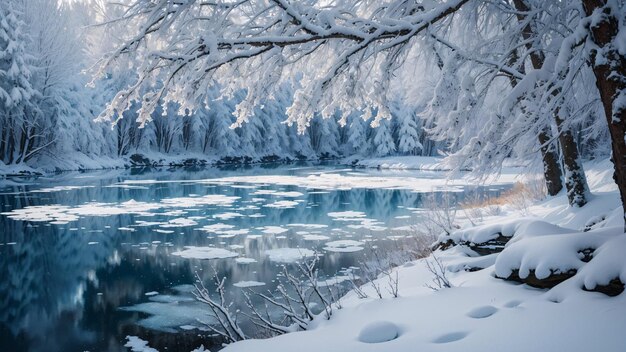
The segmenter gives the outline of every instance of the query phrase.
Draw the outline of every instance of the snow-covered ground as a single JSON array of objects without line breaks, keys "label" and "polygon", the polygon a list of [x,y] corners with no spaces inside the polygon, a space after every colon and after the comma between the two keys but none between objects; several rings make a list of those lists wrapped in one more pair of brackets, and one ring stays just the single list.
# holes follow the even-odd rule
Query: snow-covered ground
[{"label": "snow-covered ground", "polygon": [[[447,268],[447,275],[453,287],[434,291],[426,286],[433,285],[433,275],[425,264],[431,257],[406,264],[398,269],[400,297],[378,299],[369,287],[363,288],[370,298],[360,298],[354,291],[341,299],[342,309],[336,311],[329,321],[319,316],[307,331],[292,333],[265,340],[246,340],[227,346],[225,352],[254,351],[427,351],[625,351],[626,344],[626,294],[610,297],[602,293],[586,291],[580,288],[593,289],[596,284],[604,285],[614,277],[626,283],[626,268],[623,258],[626,247],[619,198],[611,177],[612,165],[607,161],[586,166],[589,182],[594,195],[590,203],[581,209],[570,209],[565,195],[556,196],[521,211],[512,206],[503,206],[499,216],[485,218],[481,230],[464,230],[452,235],[469,239],[492,234],[494,228],[506,235],[507,230],[517,233],[501,253],[480,257],[459,246],[435,253]],[[540,289],[496,278],[496,274],[502,276],[512,269],[519,269],[520,277],[529,269],[536,269],[537,278],[558,270],[577,269],[579,274],[549,290]],[[582,247],[598,248],[588,263],[581,261],[577,251]],[[473,272],[462,271],[464,267],[477,265],[478,260],[486,269]],[[588,232],[580,232],[585,226],[603,219]]]},{"label": "snow-covered ground", "polygon": [[[414,170],[437,171],[449,171],[453,168],[446,162],[443,157],[431,156],[387,156],[375,158],[369,157],[361,159],[355,157],[351,157],[343,159],[343,163],[360,167],[384,169],[387,170]],[[503,165],[503,170],[506,174],[507,171],[515,168],[524,167],[523,163],[515,160],[507,159]]]},{"label": "snow-covered ground", "polygon": [[412,169],[421,170],[442,171],[446,171],[450,169],[445,163],[443,163],[441,157],[423,156],[389,156],[391,157],[369,158],[359,159],[354,157],[346,158],[344,162],[352,165],[371,168],[390,169]]}]

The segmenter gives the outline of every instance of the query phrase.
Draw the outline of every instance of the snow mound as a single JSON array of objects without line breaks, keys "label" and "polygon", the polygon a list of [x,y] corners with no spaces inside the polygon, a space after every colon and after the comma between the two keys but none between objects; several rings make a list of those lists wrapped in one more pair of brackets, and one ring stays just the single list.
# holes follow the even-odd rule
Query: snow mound
[{"label": "snow mound", "polygon": [[516,270],[521,279],[528,278],[532,271],[535,277],[540,280],[545,279],[554,274],[567,274],[580,269],[589,259],[589,254],[610,238],[615,235],[615,229],[604,229],[600,231],[596,231],[573,233],[555,233],[539,231],[535,226],[536,233],[525,231],[512,240],[497,258],[495,264],[495,272],[498,277],[509,278]]},{"label": "snow mound", "polygon": [[[620,234],[609,239],[593,252],[593,259],[582,267],[573,278],[554,289],[551,293],[552,299],[559,301],[568,293],[572,291],[571,287],[584,289],[584,290],[601,292],[611,296],[615,296],[623,292],[626,281],[626,261],[623,260],[626,249],[626,234]],[[615,229],[616,232],[621,229]]]},{"label": "snow mound", "polygon": [[362,328],[357,339],[361,342],[368,343],[380,343],[390,341],[396,339],[399,335],[399,330],[398,326],[393,323],[385,321],[376,321],[368,324]]},{"label": "snow mound", "polygon": [[475,257],[468,257],[452,258],[446,262],[446,266],[447,270],[451,272],[468,271],[474,271],[483,269],[491,266],[495,263],[498,253],[488,255]]},{"label": "snow mound", "polygon": [[443,243],[451,241],[455,244],[462,243],[484,243],[494,239],[500,236],[511,237],[515,234],[517,228],[524,220],[513,220],[515,221],[501,222],[493,224],[488,224],[455,231],[450,234],[442,234],[438,239],[437,243]]},{"label": "snow mound", "polygon": [[458,245],[467,246],[479,255],[487,255],[501,252],[505,247],[509,245],[509,241],[515,242],[527,237],[538,236],[546,234],[563,234],[575,232],[574,230],[568,229],[554,225],[544,221],[522,218],[511,221],[494,223],[483,225],[455,231],[449,235],[445,234],[440,236],[435,244],[435,248],[446,249],[454,245]]}]

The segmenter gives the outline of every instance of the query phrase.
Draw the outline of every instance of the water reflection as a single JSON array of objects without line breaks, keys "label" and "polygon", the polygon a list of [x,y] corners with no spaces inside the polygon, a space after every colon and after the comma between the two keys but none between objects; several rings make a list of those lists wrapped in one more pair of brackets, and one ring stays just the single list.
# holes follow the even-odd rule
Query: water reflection
[{"label": "water reflection", "polygon": [[[247,182],[220,182],[219,178],[234,176],[289,175],[307,177],[325,172],[346,176],[373,177],[392,173],[303,165],[268,165],[196,170],[137,170],[63,174],[58,177],[9,181],[0,191],[0,308],[0,350],[22,351],[124,351],[125,335],[137,335],[149,340],[152,347],[189,351],[201,344],[219,346],[219,341],[207,337],[211,333],[201,330],[197,320],[210,321],[206,311],[189,297],[195,271],[208,283],[214,269],[227,278],[235,299],[239,289],[231,285],[241,281],[265,282],[263,289],[273,289],[282,263],[270,260],[265,251],[283,248],[304,248],[324,253],[319,266],[328,277],[357,263],[362,253],[323,250],[327,242],[340,240],[373,241],[382,246],[389,242],[388,236],[404,235],[403,228],[420,220],[414,211],[423,201],[424,193],[403,189],[360,188],[356,189],[302,188],[297,185]],[[171,254],[184,250],[185,246],[216,247],[235,253],[239,258],[204,260],[186,258]],[[417,181],[441,178],[437,173],[400,173],[400,177],[414,177]],[[485,193],[497,193],[509,186],[503,185],[479,190]],[[454,192],[454,197],[463,197],[463,193]],[[328,213],[348,213],[334,217]]]}]

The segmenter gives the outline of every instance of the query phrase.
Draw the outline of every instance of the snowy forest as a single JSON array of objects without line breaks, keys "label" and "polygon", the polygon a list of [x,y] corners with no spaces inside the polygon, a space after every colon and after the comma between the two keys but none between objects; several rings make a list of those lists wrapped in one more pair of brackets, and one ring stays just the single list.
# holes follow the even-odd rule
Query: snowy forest
[{"label": "snowy forest", "polygon": [[227,96],[222,95],[219,82],[203,87],[205,102],[184,116],[179,115],[180,103],[169,102],[150,113],[151,123],[144,126],[137,123],[141,103],[137,102],[121,113],[124,118],[113,124],[94,121],[116,94],[138,76],[136,65],[128,58],[103,71],[94,79],[90,72],[104,54],[112,50],[122,42],[119,31],[124,24],[104,25],[125,14],[128,8],[119,3],[97,2],[60,2],[53,0],[30,1],[8,1],[3,5],[2,44],[3,99],[1,161],[7,165],[27,165],[52,170],[84,169],[117,166],[126,162],[132,154],[165,155],[180,155],[224,162],[243,162],[337,158],[344,156],[435,155],[446,145],[428,138],[423,129],[430,126],[427,119],[418,115],[426,108],[427,100],[405,103],[398,98],[391,106],[395,118],[373,129],[360,111],[353,111],[340,122],[342,113],[339,109],[331,119],[315,119],[300,136],[296,127],[282,123],[287,119],[286,108],[292,104],[299,79],[295,78],[281,85],[275,95],[260,102],[253,110],[254,119],[238,128],[231,128],[235,121],[234,113],[247,94],[245,87]]},{"label": "snowy forest", "polygon": [[303,351],[590,351],[626,350],[626,261],[626,0],[1,0],[0,5],[0,298],[0,350],[14,351]]}]

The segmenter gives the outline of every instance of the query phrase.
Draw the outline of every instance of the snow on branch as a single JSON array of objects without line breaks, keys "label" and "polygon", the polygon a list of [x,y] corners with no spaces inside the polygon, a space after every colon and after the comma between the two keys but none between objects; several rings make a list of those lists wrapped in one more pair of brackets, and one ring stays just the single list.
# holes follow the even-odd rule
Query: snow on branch
[{"label": "snow on branch", "polygon": [[[192,109],[205,95],[208,87],[219,81],[225,88],[222,93],[229,94],[245,86],[249,93],[236,112],[236,126],[247,121],[253,114],[253,108],[285,77],[301,76],[293,105],[288,110],[288,124],[297,123],[300,132],[307,126],[310,118],[321,109],[322,115],[327,118],[335,110],[371,109],[377,112],[376,119],[390,117],[384,94],[393,71],[412,38],[459,10],[469,0],[451,0],[427,6],[415,3],[396,0],[384,3],[364,2],[356,5],[341,1],[329,8],[313,0],[301,1],[277,0],[205,1],[135,0],[121,18],[136,30],[99,63],[97,74],[101,75],[122,56],[133,55],[140,63],[139,73],[135,82],[117,94],[98,120],[117,121],[134,102],[141,101],[138,122],[145,124],[158,105],[169,101],[181,103],[183,109]],[[370,90],[356,82],[365,76],[378,86]]]}]

